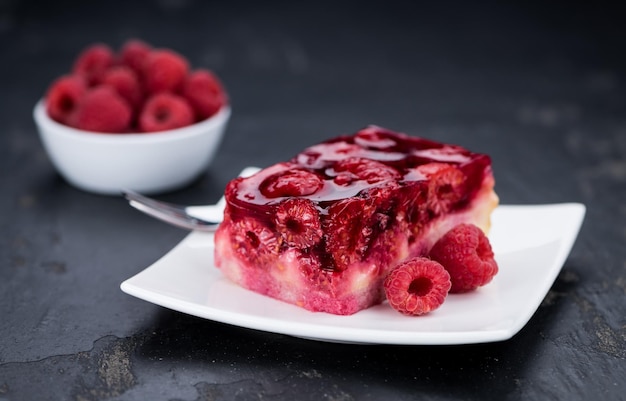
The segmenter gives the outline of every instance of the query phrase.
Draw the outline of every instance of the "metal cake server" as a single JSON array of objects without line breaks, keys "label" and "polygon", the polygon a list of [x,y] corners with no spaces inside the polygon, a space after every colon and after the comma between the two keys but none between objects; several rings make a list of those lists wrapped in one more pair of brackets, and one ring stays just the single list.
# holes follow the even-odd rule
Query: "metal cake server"
[{"label": "metal cake server", "polygon": [[[121,192],[129,202],[130,206],[146,214],[170,224],[184,229],[208,232],[214,232],[222,221],[225,202],[223,197],[214,205],[192,206],[183,206],[156,200],[145,196],[131,190],[125,190]],[[257,172],[260,168],[252,167],[248,167],[242,171],[239,175],[245,177],[252,175]]]}]

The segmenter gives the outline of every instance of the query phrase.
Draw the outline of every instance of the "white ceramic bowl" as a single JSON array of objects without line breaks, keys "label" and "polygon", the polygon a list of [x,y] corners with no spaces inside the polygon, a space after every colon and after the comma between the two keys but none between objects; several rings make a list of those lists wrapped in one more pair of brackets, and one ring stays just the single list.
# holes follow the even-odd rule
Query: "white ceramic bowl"
[{"label": "white ceramic bowl", "polygon": [[142,193],[151,194],[178,189],[188,184],[198,177],[210,164],[221,141],[231,113],[230,106],[225,106],[213,117],[190,126],[178,129],[153,133],[113,134],[83,131],[60,124],[50,118],[47,114],[43,100],[35,104],[34,117],[43,144],[53,164],[60,174],[71,184],[83,190],[95,193],[111,195],[120,195],[122,190],[129,189]]}]

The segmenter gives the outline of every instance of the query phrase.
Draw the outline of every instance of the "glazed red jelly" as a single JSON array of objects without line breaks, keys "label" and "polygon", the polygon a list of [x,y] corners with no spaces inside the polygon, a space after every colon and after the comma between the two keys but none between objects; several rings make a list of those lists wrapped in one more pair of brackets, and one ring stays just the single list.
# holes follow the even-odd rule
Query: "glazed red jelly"
[{"label": "glazed red jelly", "polygon": [[471,222],[487,230],[489,225],[489,215],[497,203],[489,155],[471,152],[461,147],[410,136],[371,126],[352,135],[338,137],[306,149],[288,161],[271,166],[248,178],[237,178],[230,182],[225,190],[226,206],[224,220],[216,234],[216,264],[229,278],[247,288],[312,310],[341,314],[349,314],[382,301],[382,280],[393,266],[408,257],[425,254],[444,231],[461,222]]}]

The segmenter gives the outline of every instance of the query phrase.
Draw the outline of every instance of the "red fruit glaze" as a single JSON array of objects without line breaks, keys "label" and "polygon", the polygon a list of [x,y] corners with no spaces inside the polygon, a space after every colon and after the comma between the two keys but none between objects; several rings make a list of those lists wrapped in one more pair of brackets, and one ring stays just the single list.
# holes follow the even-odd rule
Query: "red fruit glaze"
[{"label": "red fruit glaze", "polygon": [[72,75],[67,75],[59,78],[52,83],[46,95],[45,100],[46,109],[49,116],[54,120],[63,124],[69,124],[82,98],[85,94],[87,90],[86,83],[82,76]]},{"label": "red fruit glaze", "polygon": [[481,229],[471,224],[460,224],[445,234],[433,247],[430,252],[430,257],[442,264],[449,273],[452,281],[451,292],[455,293],[471,291],[490,282],[499,270],[490,243],[488,239]]},{"label": "red fruit glaze", "polygon": [[294,168],[290,168],[290,166],[286,166],[286,169],[269,176],[260,184],[259,189],[262,194],[268,198],[273,198],[293,196],[304,196],[316,193],[323,185],[323,181],[319,176],[312,172],[305,170]]},{"label": "red fruit glaze", "polygon": [[114,89],[106,85],[101,85],[90,90],[85,94],[70,123],[70,125],[82,130],[109,133],[121,133],[126,132],[129,128],[132,113],[129,105]]},{"label": "red fruit glaze", "polygon": [[451,287],[450,275],[441,264],[424,257],[414,257],[403,262],[392,270],[384,282],[385,295],[390,305],[396,310],[405,315],[416,316],[428,313],[440,307],[444,301]]},{"label": "red fruit glaze", "polygon": [[395,169],[384,164],[373,160],[357,157],[349,157],[339,161],[332,167],[332,171],[327,173],[334,176],[334,183],[341,185],[349,185],[353,182],[363,180],[369,184],[373,184],[379,182],[393,180],[399,177],[398,173]]},{"label": "red fruit glaze", "polygon": [[83,76],[89,85],[95,85],[101,83],[106,70],[114,64],[115,58],[113,50],[105,44],[94,44],[82,51],[77,57],[73,66],[73,73]]},{"label": "red fruit glaze", "polygon": [[158,93],[147,100],[139,118],[139,129],[143,132],[152,132],[168,130],[184,127],[193,123],[193,112],[191,108],[184,98],[173,94],[165,93]]},{"label": "red fruit glaze", "polygon": [[221,84],[215,75],[211,71],[200,69],[189,74],[186,78],[183,85],[182,94],[188,101],[194,110],[197,120],[204,120],[216,114],[227,101],[226,96]]},{"label": "red fruit glaze", "polygon": [[181,89],[189,68],[187,60],[179,54],[169,49],[161,49],[157,50],[153,50],[148,56],[144,65],[144,77],[147,92],[153,94],[161,92],[177,92]]},{"label": "red fruit glaze", "polygon": [[[487,155],[470,152],[463,148],[397,133],[378,127],[369,127],[351,136],[341,136],[307,148],[288,161],[271,166],[248,178],[238,178],[230,182],[225,191],[226,207],[224,220],[215,235],[215,263],[227,277],[246,288],[315,311],[323,311],[336,314],[350,314],[384,301],[383,281],[393,266],[410,257],[425,256],[436,241],[454,226],[466,222],[488,229],[490,214],[497,204],[490,159]],[[273,263],[266,264],[267,258],[241,258],[235,238],[241,223],[251,221],[273,233],[279,239],[277,248],[272,247]]]}]

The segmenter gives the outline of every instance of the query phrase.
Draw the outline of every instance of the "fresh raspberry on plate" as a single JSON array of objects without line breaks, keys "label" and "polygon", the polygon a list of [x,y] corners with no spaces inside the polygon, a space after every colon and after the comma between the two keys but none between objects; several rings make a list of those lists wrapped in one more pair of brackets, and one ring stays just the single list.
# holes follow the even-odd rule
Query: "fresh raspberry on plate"
[{"label": "fresh raspberry on plate", "polygon": [[76,110],[81,99],[87,91],[87,87],[85,81],[81,76],[73,75],[67,75],[59,78],[53,82],[48,91],[45,98],[46,109],[49,116],[54,120],[63,124],[68,124]]},{"label": "fresh raspberry on plate", "polygon": [[106,85],[100,85],[88,91],[82,99],[71,122],[71,125],[82,130],[109,133],[119,133],[126,132],[129,128],[132,115],[130,106],[114,89]]},{"label": "fresh raspberry on plate", "polygon": [[226,102],[226,96],[221,84],[215,75],[210,71],[203,69],[199,69],[189,74],[186,78],[183,85],[182,94],[189,102],[196,114],[198,120],[203,120],[215,115]]},{"label": "fresh raspberry on plate", "polygon": [[73,73],[84,76],[89,85],[95,85],[101,83],[106,70],[114,64],[115,58],[114,52],[107,44],[98,43],[88,47],[79,54],[76,59],[73,66]]},{"label": "fresh raspberry on plate", "polygon": [[170,92],[174,93],[179,91],[182,87],[185,78],[188,73],[189,65],[186,59],[178,53],[168,49],[158,49],[151,52],[148,56],[144,65],[144,76],[146,88],[148,93]]},{"label": "fresh raspberry on plate", "polygon": [[426,314],[440,307],[444,301],[451,287],[450,276],[443,266],[435,261],[424,257],[415,257],[402,262],[389,273],[384,282],[384,288],[387,299],[390,305],[402,314],[417,316]]},{"label": "fresh raspberry on plate", "polygon": [[471,291],[490,282],[499,270],[489,240],[480,228],[472,224],[460,224],[446,233],[442,238],[437,241],[430,251],[430,257],[443,265],[450,275],[452,284],[450,292],[457,293]]},{"label": "fresh raspberry on plate", "polygon": [[184,127],[193,123],[193,111],[185,99],[179,96],[169,93],[158,93],[147,100],[138,120],[140,130],[144,132],[152,132],[168,130]]}]

